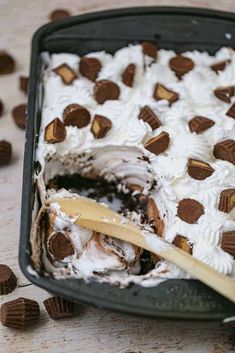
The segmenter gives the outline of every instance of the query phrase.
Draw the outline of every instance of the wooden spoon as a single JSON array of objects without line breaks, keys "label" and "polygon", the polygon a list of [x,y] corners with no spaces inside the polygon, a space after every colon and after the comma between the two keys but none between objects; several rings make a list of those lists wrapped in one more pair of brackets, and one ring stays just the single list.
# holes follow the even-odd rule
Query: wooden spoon
[{"label": "wooden spoon", "polygon": [[93,200],[85,197],[77,198],[57,198],[54,202],[60,205],[60,210],[70,217],[75,218],[75,223],[82,227],[120,239],[130,243],[154,253],[178,266],[198,279],[205,284],[235,303],[235,282],[228,277],[223,275],[180,249],[169,243],[155,234],[143,231],[135,225],[131,224],[129,220],[102,204],[100,204]]}]

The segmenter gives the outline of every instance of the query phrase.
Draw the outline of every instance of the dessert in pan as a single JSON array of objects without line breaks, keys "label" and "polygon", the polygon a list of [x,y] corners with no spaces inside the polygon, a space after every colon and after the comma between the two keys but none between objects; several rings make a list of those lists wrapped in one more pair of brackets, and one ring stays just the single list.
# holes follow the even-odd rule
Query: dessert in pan
[{"label": "dessert in pan", "polygon": [[83,195],[104,203],[122,214],[141,228],[159,235],[223,274],[234,277],[235,234],[235,135],[235,52],[230,48],[222,48],[212,57],[206,52],[186,52],[179,55],[170,50],[157,50],[153,44],[145,42],[120,49],[113,55],[103,51],[90,53],[83,57],[73,54],[42,54],[44,65],[42,76],[44,92],[41,126],[37,150],[37,160],[40,166],[35,176],[42,206],[33,228],[31,240],[33,253],[32,258],[37,269],[58,278],[73,276],[86,279],[95,278],[99,281],[125,286],[131,283],[138,283],[144,286],[152,286],[167,278],[190,278],[189,274],[185,273],[174,265],[131,244],[79,227],[72,218],[62,212],[55,201],[60,197],[76,198]]}]

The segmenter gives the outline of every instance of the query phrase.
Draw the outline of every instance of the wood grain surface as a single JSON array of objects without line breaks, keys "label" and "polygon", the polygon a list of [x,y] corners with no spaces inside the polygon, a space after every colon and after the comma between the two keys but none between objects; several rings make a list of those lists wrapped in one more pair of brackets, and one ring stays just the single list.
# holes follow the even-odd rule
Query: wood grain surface
[{"label": "wood grain surface", "polygon": [[39,324],[25,332],[14,331],[0,325],[0,353],[45,353],[49,352],[62,353],[82,352],[87,353],[153,353],[229,353],[235,351],[235,334],[234,329],[225,327],[219,323],[167,321],[149,319],[122,314],[81,305],[76,308],[76,313],[74,319],[59,321],[50,320],[41,302],[49,296],[47,292],[29,283],[21,273],[18,264],[18,248],[21,193],[23,153],[24,145],[24,132],[16,127],[11,117],[11,110],[15,105],[26,102],[26,98],[18,88],[18,77],[22,74],[28,74],[30,51],[30,42],[32,35],[37,28],[48,21],[48,15],[50,11],[59,7],[67,8],[74,14],[102,9],[141,5],[174,5],[207,7],[235,12],[235,0],[185,0],[159,1],[109,0],[70,0],[66,1],[52,0],[0,0],[0,49],[7,49],[17,59],[17,68],[16,73],[0,77],[0,97],[5,105],[4,114],[0,121],[0,140],[5,139],[12,142],[14,154],[12,162],[9,166],[0,168],[0,263],[8,264],[14,271],[18,278],[18,288],[9,295],[0,297],[0,305],[9,300],[22,296],[38,300],[41,308],[41,319]]}]

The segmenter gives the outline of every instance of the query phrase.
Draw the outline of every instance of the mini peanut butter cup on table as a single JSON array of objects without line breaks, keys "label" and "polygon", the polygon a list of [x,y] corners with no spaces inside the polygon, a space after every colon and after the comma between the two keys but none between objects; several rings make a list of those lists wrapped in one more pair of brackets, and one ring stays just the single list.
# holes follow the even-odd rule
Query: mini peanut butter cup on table
[{"label": "mini peanut butter cup on table", "polygon": [[64,63],[59,66],[53,69],[53,72],[60,76],[64,84],[69,85],[71,85],[76,78],[77,80],[77,75],[75,71],[68,65],[65,63]]},{"label": "mini peanut butter cup on table", "polygon": [[85,56],[81,58],[79,64],[79,70],[82,75],[90,80],[94,82],[97,78],[102,66],[100,61],[96,58],[88,57],[85,57]]},{"label": "mini peanut butter cup on table", "polygon": [[222,236],[222,239],[221,246],[223,250],[231,255],[235,258],[235,230],[232,231],[224,232]]},{"label": "mini peanut butter cup on table", "polygon": [[102,104],[106,101],[109,100],[116,100],[119,98],[120,92],[119,86],[116,83],[109,80],[107,80],[103,79],[103,80],[96,81],[94,88],[94,96],[97,103]]},{"label": "mini peanut butter cup on table", "polygon": [[75,254],[75,251],[73,246],[70,240],[66,235],[60,232],[56,232],[50,239],[48,245],[48,249],[51,255],[55,260],[60,261],[64,260],[67,257],[71,256]]},{"label": "mini peanut butter cup on table", "polygon": [[104,138],[111,129],[112,127],[112,121],[106,117],[99,115],[95,115],[91,127],[91,131],[96,139]]},{"label": "mini peanut butter cup on table", "polygon": [[194,118],[189,121],[189,128],[191,132],[194,132],[198,134],[201,133],[205,131],[214,125],[215,123],[214,121],[208,118],[200,116],[195,116]]},{"label": "mini peanut butter cup on table", "polygon": [[235,93],[235,89],[234,86],[228,86],[226,87],[219,87],[214,90],[214,95],[219,99],[224,102],[229,103],[231,102],[231,97],[233,97]]},{"label": "mini peanut butter cup on table", "polygon": [[71,16],[71,14],[68,10],[64,9],[57,9],[53,11],[49,14],[49,17],[51,21],[55,21],[62,20]]},{"label": "mini peanut butter cup on table", "polygon": [[17,284],[17,280],[15,275],[11,269],[6,265],[2,264],[0,264],[0,295],[4,295],[9,293],[13,291],[15,289]]},{"label": "mini peanut butter cup on table", "polygon": [[211,65],[210,68],[218,74],[220,72],[218,71],[223,71],[227,65],[228,64],[232,61],[228,60],[230,59],[226,60],[225,60],[217,62]]},{"label": "mini peanut butter cup on table", "polygon": [[191,159],[191,157],[188,161],[187,167],[187,171],[190,177],[197,180],[203,180],[207,178],[213,174],[214,173],[214,169],[207,163],[199,160]]},{"label": "mini peanut butter cup on table", "polygon": [[25,76],[20,76],[19,79],[19,89],[26,94],[27,94],[28,88],[28,84],[29,78]]},{"label": "mini peanut butter cup on table", "polygon": [[33,300],[25,298],[20,298],[4,303],[1,307],[1,321],[3,325],[11,328],[20,329],[24,329],[39,321],[40,314],[40,310],[39,306],[37,302]]},{"label": "mini peanut butter cup on table", "polygon": [[192,246],[188,241],[188,240],[185,236],[179,235],[177,234],[172,243],[177,247],[186,252],[189,254],[192,254]]},{"label": "mini peanut butter cup on table", "polygon": [[0,75],[3,75],[12,73],[15,69],[15,61],[13,57],[5,51],[4,50],[0,50]]},{"label": "mini peanut butter cup on table", "polygon": [[154,59],[155,61],[157,57],[157,49],[156,45],[150,42],[144,41],[146,42],[142,42],[141,44],[143,52],[143,54],[148,56]]},{"label": "mini peanut butter cup on table", "polygon": [[218,209],[223,212],[228,213],[234,208],[235,204],[235,188],[233,189],[226,189],[221,192],[219,202]]},{"label": "mini peanut butter cup on table", "polygon": [[0,100],[0,117],[3,115],[4,107],[2,100]]},{"label": "mini peanut butter cup on table", "polygon": [[46,309],[50,317],[51,318],[55,320],[61,320],[59,319],[69,318],[73,316],[73,313],[74,303],[66,299],[59,297],[52,297],[47,299],[43,302]]},{"label": "mini peanut butter cup on table", "polygon": [[12,109],[12,116],[15,123],[19,128],[24,129],[25,129],[26,123],[26,113],[27,105],[25,104],[21,104]]},{"label": "mini peanut butter cup on table", "polygon": [[149,106],[146,105],[142,108],[141,109],[138,118],[149,124],[152,129],[153,131],[162,125],[161,122],[157,116]]},{"label": "mini peanut butter cup on table", "polygon": [[167,88],[163,85],[159,83],[158,82],[155,86],[153,97],[158,101],[161,100],[166,100],[170,103],[168,104],[171,105],[179,99],[179,94]]},{"label": "mini peanut butter cup on table", "polygon": [[67,126],[75,126],[79,128],[82,128],[88,125],[90,122],[91,116],[90,118],[90,113],[86,108],[81,105],[75,103],[69,105],[64,109],[63,114],[64,125]]},{"label": "mini peanut butter cup on table", "polygon": [[168,133],[163,131],[163,132],[147,141],[145,145],[144,144],[144,148],[153,153],[156,155],[160,155],[159,154],[164,152],[168,149],[170,141],[170,138]]},{"label": "mini peanut butter cup on table", "polygon": [[136,65],[132,63],[128,65],[122,74],[122,82],[129,87],[132,87],[134,82],[135,75],[136,69]]},{"label": "mini peanut butter cup on table", "polygon": [[179,218],[187,223],[192,224],[193,224],[197,223],[198,219],[204,214],[204,209],[203,205],[199,202],[193,199],[187,198],[189,199],[184,199],[179,202],[177,210],[177,214]]},{"label": "mini peanut butter cup on table", "polygon": [[0,143],[0,166],[2,166],[7,165],[10,161],[12,157],[12,148],[11,143],[8,142],[4,140],[1,140]]},{"label": "mini peanut butter cup on table", "polygon": [[235,119],[235,103],[233,104],[232,105],[228,110],[226,113],[226,115],[234,119]]},{"label": "mini peanut butter cup on table", "polygon": [[169,64],[170,67],[172,71],[174,71],[176,76],[180,79],[181,79],[183,75],[184,75],[190,71],[194,68],[194,64],[192,60],[189,58],[182,55],[178,55],[170,59]]},{"label": "mini peanut butter cup on table", "polygon": [[66,136],[66,131],[65,127],[63,123],[59,118],[55,118],[45,127],[44,138],[47,143],[53,143],[51,144],[63,142],[65,140]]},{"label": "mini peanut butter cup on table", "polygon": [[218,143],[214,146],[213,153],[216,158],[230,162],[235,165],[235,141],[231,139],[227,139],[229,140],[225,140]]}]

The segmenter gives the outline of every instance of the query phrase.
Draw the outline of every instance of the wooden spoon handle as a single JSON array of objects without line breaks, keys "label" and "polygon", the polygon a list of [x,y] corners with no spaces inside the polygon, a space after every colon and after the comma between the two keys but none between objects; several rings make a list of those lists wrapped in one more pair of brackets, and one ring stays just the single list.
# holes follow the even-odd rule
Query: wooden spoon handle
[{"label": "wooden spoon handle", "polygon": [[235,302],[235,282],[193,257],[187,253],[162,239],[155,234],[149,233],[144,234],[138,227],[132,224],[125,218],[104,206],[86,198],[81,197],[77,199],[57,199],[56,202],[60,205],[61,211],[72,217],[77,217],[75,222],[82,227],[120,239],[152,252],[171,262],[192,275],[210,287],[234,302]]}]

